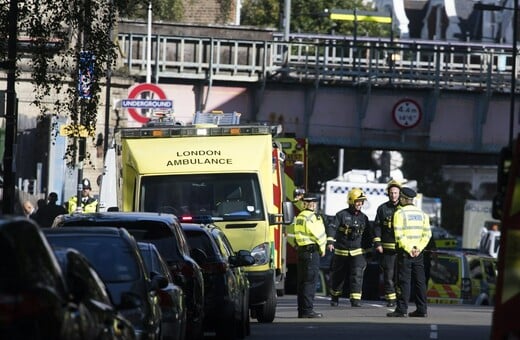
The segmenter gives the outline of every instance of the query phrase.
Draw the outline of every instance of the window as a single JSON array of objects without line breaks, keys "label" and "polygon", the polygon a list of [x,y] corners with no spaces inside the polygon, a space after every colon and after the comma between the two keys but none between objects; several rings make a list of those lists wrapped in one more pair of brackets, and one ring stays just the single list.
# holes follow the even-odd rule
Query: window
[{"label": "window", "polygon": [[453,257],[442,257],[440,256],[436,258],[432,258],[432,265],[430,271],[430,277],[434,283],[445,284],[455,284],[458,282],[461,262],[459,258]]},{"label": "window", "polygon": [[104,282],[108,283],[132,281],[138,279],[139,271],[138,266],[129,245],[122,239],[114,237],[106,237],[79,235],[73,235],[71,234],[66,236],[62,235],[49,237],[49,240],[53,247],[71,247],[76,249],[83,254],[87,258]]},{"label": "window", "polygon": [[165,176],[151,176],[143,177],[141,185],[141,194],[139,206],[140,211],[158,212],[158,211],[174,213],[178,216],[197,216],[206,215],[220,217],[224,220],[256,220],[264,218],[264,209],[257,174],[232,174],[171,175]]}]

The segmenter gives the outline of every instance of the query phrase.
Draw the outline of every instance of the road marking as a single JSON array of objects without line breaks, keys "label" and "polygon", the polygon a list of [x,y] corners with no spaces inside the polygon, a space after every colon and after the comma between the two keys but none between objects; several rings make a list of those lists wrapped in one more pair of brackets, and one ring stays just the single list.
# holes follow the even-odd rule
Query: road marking
[{"label": "road marking", "polygon": [[436,325],[432,325],[430,326],[431,330],[430,335],[430,339],[438,339],[438,326]]}]

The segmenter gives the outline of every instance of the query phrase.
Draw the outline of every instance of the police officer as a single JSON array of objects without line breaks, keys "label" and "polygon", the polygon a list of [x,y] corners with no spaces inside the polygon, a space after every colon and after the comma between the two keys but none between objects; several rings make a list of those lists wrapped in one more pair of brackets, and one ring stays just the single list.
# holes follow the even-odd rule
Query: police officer
[{"label": "police officer", "polygon": [[[86,177],[82,181],[82,193],[81,204],[82,212],[97,212],[98,203],[97,199],[96,199],[90,195],[91,190],[91,186],[90,182]],[[68,200],[68,213],[72,213],[76,211],[77,207],[77,196],[75,195]]]},{"label": "police officer", "polygon": [[352,307],[361,307],[361,302],[363,276],[366,263],[364,246],[362,241],[367,238],[365,234],[370,232],[368,217],[360,210],[367,199],[362,190],[358,188],[352,188],[348,194],[348,208],[342,210],[337,213],[332,224],[328,226],[327,235],[327,247],[333,254],[331,266],[330,289],[331,299],[330,306],[338,306],[339,302],[339,298],[342,294],[346,273],[350,269],[349,279],[350,287],[350,301]]},{"label": "police officer", "polygon": [[317,212],[317,197],[307,194],[303,198],[303,210],[297,215],[294,225],[294,239],[290,241],[291,245],[297,249],[297,255],[298,259],[297,266],[297,292],[298,318],[321,318],[323,315],[314,311],[314,299],[319,276],[320,257],[325,255],[326,239],[325,228],[322,218]]},{"label": "police officer", "polygon": [[387,317],[405,317],[408,309],[408,303],[410,299],[411,281],[415,282],[415,298],[416,310],[407,314],[411,317],[427,317],[426,287],[423,252],[431,237],[431,232],[428,215],[413,204],[413,200],[417,193],[412,189],[407,187],[402,187],[400,195],[400,205],[395,212],[393,216],[393,224],[397,249],[398,275],[397,288],[397,304],[396,308],[393,312],[387,313]]},{"label": "police officer", "polygon": [[384,286],[385,298],[387,302],[387,307],[395,307],[396,299],[395,285],[394,281],[395,273],[396,249],[394,232],[392,222],[393,215],[399,203],[400,190],[401,186],[399,182],[392,180],[387,185],[386,189],[389,199],[378,207],[374,223],[374,245],[376,250],[380,255],[380,265],[383,271]]}]

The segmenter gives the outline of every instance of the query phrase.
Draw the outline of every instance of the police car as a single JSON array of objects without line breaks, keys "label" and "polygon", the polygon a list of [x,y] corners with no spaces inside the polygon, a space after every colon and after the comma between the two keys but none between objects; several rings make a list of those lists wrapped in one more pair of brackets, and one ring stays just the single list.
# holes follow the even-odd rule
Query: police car
[{"label": "police car", "polygon": [[428,303],[468,304],[483,305],[493,305],[494,303],[497,274],[496,258],[473,250],[437,250],[431,252],[429,261],[426,265],[427,277],[429,272],[427,295]]}]

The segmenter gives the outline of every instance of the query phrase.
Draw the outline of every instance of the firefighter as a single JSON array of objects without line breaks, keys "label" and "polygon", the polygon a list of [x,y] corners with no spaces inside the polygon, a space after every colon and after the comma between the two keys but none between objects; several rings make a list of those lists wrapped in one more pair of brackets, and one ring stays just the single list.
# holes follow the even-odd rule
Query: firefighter
[{"label": "firefighter", "polygon": [[395,311],[386,314],[389,317],[405,317],[408,309],[408,303],[410,300],[411,282],[414,282],[416,311],[407,314],[411,317],[427,317],[426,287],[423,252],[427,245],[431,237],[431,232],[428,215],[413,204],[413,200],[417,193],[412,189],[407,187],[402,187],[400,195],[400,206],[396,209],[392,220],[397,248],[398,277],[397,286],[397,301]]},{"label": "firefighter", "polygon": [[388,201],[382,204],[378,207],[374,223],[374,245],[376,252],[380,254],[380,265],[383,272],[385,298],[387,302],[387,307],[395,307],[396,299],[395,285],[394,281],[395,277],[395,267],[396,255],[395,238],[392,223],[393,215],[399,203],[400,190],[401,184],[395,180],[391,180],[387,185],[386,191],[389,198]]},{"label": "firefighter", "polygon": [[337,213],[332,224],[328,226],[327,235],[327,247],[333,254],[331,266],[330,287],[331,300],[330,302],[331,306],[338,306],[339,302],[339,298],[342,294],[346,273],[349,272],[350,295],[351,307],[361,307],[361,303],[363,276],[366,265],[365,253],[363,240],[367,239],[366,234],[370,232],[368,217],[360,210],[367,199],[362,190],[358,188],[352,188],[348,194],[348,208],[342,210]]},{"label": "firefighter", "polygon": [[[97,212],[98,203],[97,199],[90,195],[91,189],[91,184],[88,178],[84,178],[82,181],[82,191],[81,206],[82,212]],[[68,214],[76,212],[77,208],[77,196],[75,195],[68,200]]]},{"label": "firefighter", "polygon": [[321,318],[323,315],[314,311],[314,299],[319,276],[320,257],[325,255],[326,239],[325,229],[322,218],[317,212],[317,197],[307,194],[303,198],[303,209],[296,218],[294,225],[294,240],[290,241],[291,245],[297,249],[297,292],[298,318]]}]

